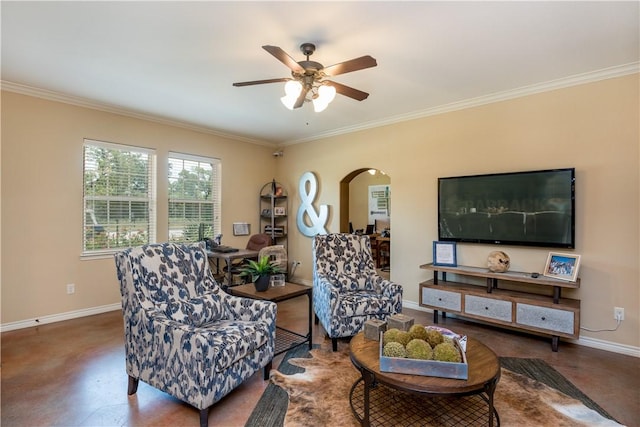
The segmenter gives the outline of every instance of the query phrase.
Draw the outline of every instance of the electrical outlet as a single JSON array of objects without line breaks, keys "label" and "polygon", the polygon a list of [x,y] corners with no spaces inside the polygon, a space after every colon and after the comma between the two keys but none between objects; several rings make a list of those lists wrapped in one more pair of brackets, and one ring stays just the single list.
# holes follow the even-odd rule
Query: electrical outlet
[{"label": "electrical outlet", "polygon": [[74,294],[75,292],[75,284],[71,283],[72,284],[67,284],[67,294]]},{"label": "electrical outlet", "polygon": [[614,319],[618,321],[620,321],[624,320],[624,308],[618,307],[614,307]]}]

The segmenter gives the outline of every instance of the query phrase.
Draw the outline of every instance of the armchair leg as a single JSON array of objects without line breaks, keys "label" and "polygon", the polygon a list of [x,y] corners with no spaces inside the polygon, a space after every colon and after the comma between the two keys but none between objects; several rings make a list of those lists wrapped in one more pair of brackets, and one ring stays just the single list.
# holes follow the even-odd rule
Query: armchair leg
[{"label": "armchair leg", "polygon": [[332,338],[332,348],[333,352],[336,352],[338,348],[338,345],[337,338]]},{"label": "armchair leg", "polygon": [[272,361],[270,361],[263,369],[263,380],[269,380],[270,371],[272,367]]},{"label": "armchair leg", "polygon": [[208,427],[208,420],[209,408],[205,408],[200,410],[200,427]]},{"label": "armchair leg", "polygon": [[138,378],[135,378],[129,375],[128,380],[128,395],[132,395],[136,393],[137,391],[138,384],[139,380]]},{"label": "armchair leg", "polygon": [[318,314],[314,314],[314,321],[315,325],[318,325],[319,323],[319,319],[317,315]]}]

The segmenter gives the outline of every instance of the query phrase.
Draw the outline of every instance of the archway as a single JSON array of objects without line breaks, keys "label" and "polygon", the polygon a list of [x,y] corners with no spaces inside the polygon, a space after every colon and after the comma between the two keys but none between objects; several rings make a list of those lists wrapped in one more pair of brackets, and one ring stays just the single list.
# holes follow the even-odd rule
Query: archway
[{"label": "archway", "polygon": [[[350,212],[350,207],[352,199],[351,186],[352,181],[362,174],[370,180],[364,180],[364,185],[373,185],[381,183],[381,179],[383,177],[382,181],[387,184],[390,184],[390,178],[384,172],[374,168],[359,168],[346,175],[340,182],[340,211],[339,218],[340,232],[345,233],[350,232],[350,223],[355,216],[353,212]],[[367,223],[362,224],[358,224],[360,229],[366,227]],[[373,174],[369,175],[373,170]]]}]

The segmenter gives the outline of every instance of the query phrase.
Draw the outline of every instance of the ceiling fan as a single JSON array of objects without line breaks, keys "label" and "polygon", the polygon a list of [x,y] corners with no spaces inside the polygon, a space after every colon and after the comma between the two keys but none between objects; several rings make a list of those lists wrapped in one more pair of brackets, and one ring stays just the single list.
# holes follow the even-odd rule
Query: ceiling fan
[{"label": "ceiling fan", "polygon": [[303,43],[299,48],[306,57],[306,60],[297,62],[280,47],[267,45],[261,47],[291,69],[291,78],[280,78],[233,83],[233,86],[238,87],[270,83],[287,82],[285,86],[286,96],[280,99],[287,108],[292,109],[301,107],[305,101],[312,101],[316,112],[323,111],[333,99],[336,93],[361,101],[367,98],[370,94],[325,78],[377,66],[376,60],[368,55],[360,57],[326,67],[317,62],[308,59],[315,52],[316,46],[311,43]]}]

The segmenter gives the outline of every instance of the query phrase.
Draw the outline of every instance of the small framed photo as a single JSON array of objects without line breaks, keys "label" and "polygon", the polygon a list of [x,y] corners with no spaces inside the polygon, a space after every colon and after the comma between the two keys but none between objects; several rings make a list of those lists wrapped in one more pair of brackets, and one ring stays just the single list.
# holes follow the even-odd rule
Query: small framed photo
[{"label": "small framed photo", "polygon": [[547,259],[543,275],[549,277],[557,279],[576,282],[577,278],[580,260],[580,255],[550,252]]},{"label": "small framed photo", "polygon": [[286,208],[284,207],[276,207],[278,206],[274,207],[274,215],[277,216],[282,216],[286,215]]},{"label": "small framed photo", "polygon": [[270,217],[271,215],[271,209],[262,209],[261,214],[262,217]]},{"label": "small framed photo", "polygon": [[239,222],[237,223],[233,223],[233,232],[234,236],[242,236],[249,235],[250,233],[250,224],[245,222]]},{"label": "small framed photo", "polygon": [[442,266],[457,267],[456,242],[451,242],[433,241],[433,265],[438,266]]}]

